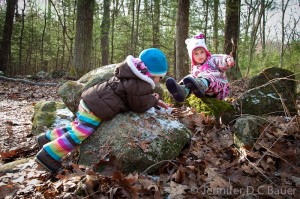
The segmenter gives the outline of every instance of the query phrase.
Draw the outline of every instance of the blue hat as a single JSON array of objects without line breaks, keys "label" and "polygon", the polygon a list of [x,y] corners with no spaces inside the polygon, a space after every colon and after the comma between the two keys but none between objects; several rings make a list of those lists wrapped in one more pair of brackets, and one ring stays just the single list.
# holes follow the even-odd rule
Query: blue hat
[{"label": "blue hat", "polygon": [[163,52],[160,50],[156,48],[151,48],[143,50],[140,54],[139,57],[141,60],[147,67],[149,71],[149,73],[153,76],[162,76],[166,75],[168,69],[168,65],[167,60]]}]

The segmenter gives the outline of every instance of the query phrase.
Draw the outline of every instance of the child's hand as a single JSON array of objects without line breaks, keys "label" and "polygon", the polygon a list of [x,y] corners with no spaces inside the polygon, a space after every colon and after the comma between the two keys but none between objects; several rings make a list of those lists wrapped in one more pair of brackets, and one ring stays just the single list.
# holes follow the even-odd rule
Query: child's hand
[{"label": "child's hand", "polygon": [[153,95],[158,101],[160,97],[159,94],[155,93],[153,93]]},{"label": "child's hand", "polygon": [[158,100],[158,104],[157,105],[165,109],[168,109],[169,107],[166,103],[161,100]]},{"label": "child's hand", "polygon": [[228,57],[226,60],[227,63],[229,67],[233,67],[235,65],[234,58],[232,57]]}]

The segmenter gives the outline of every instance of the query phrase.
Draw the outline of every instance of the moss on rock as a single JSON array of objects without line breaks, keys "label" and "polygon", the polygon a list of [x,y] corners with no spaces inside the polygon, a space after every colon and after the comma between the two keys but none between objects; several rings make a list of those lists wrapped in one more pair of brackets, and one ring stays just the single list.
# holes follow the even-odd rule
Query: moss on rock
[{"label": "moss on rock", "polygon": [[234,119],[235,114],[235,110],[233,106],[227,102],[214,98],[210,97],[198,98],[194,95],[191,95],[186,99],[188,106],[195,108],[197,112],[201,113],[205,113],[205,114],[210,116],[214,116],[217,118],[222,118],[223,123],[228,123]]},{"label": "moss on rock", "polygon": [[45,101],[41,101],[36,104],[34,108],[34,113],[32,121],[33,122],[32,127],[32,133],[35,135],[37,135],[45,131],[45,129],[50,128],[53,124],[55,120],[56,116],[56,111],[57,109],[61,109],[66,107],[63,103],[57,102]]}]

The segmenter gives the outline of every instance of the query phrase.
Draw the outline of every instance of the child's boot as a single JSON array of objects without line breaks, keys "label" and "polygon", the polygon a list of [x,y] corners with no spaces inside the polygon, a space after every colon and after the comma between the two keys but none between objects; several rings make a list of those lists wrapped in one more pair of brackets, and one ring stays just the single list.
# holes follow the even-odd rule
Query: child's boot
[{"label": "child's boot", "polygon": [[46,169],[51,172],[54,173],[58,171],[62,168],[62,164],[58,161],[54,159],[53,159],[44,149],[40,150],[34,160]]},{"label": "child's boot", "polygon": [[35,137],[35,141],[36,141],[39,149],[40,151],[43,147],[43,146],[49,142],[51,141],[46,137],[46,133],[43,133]]},{"label": "child's boot", "polygon": [[176,79],[174,79],[170,77],[166,81],[166,86],[168,90],[173,96],[175,100],[179,102],[183,102],[185,100],[186,96],[186,91],[184,87],[184,86],[179,85],[175,80]]},{"label": "child's boot", "polygon": [[205,91],[207,88],[207,87],[203,81],[202,82],[201,78],[194,78],[191,76],[186,76],[183,80],[184,85],[186,85],[196,97],[200,98],[205,96]]}]

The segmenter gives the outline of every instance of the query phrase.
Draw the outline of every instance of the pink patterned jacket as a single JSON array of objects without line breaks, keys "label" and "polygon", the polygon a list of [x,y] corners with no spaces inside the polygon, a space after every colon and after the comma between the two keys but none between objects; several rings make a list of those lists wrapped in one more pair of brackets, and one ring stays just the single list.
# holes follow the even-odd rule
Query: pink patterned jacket
[{"label": "pink patterned jacket", "polygon": [[214,54],[209,57],[208,57],[206,62],[205,62],[201,65],[193,65],[191,69],[192,69],[192,74],[194,78],[196,78],[200,77],[205,78],[210,82],[209,86],[206,91],[205,90],[206,95],[213,96],[217,98],[222,100],[229,95],[229,91],[230,91],[228,80],[226,76],[225,71],[231,68],[228,64],[227,65],[226,59],[230,57],[229,55],[221,54]]}]

